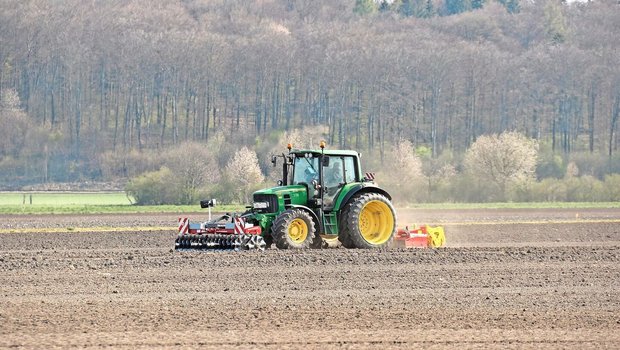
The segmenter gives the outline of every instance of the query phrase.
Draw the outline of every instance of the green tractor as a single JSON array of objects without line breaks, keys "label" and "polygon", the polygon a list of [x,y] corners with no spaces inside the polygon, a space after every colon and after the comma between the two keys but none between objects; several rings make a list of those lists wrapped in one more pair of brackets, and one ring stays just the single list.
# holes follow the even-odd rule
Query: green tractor
[{"label": "green tractor", "polygon": [[325,150],[325,145],[323,141],[319,150],[308,150],[294,149],[289,145],[287,154],[272,157],[273,166],[277,166],[279,157],[282,159],[282,178],[276,187],[261,190],[254,193],[252,207],[243,216],[246,222],[260,226],[263,237],[267,244],[271,242],[281,249],[320,248],[338,240],[345,248],[377,248],[389,245],[393,238],[396,230],[396,216],[389,194],[374,183],[374,174],[362,172],[359,153],[349,150]]}]

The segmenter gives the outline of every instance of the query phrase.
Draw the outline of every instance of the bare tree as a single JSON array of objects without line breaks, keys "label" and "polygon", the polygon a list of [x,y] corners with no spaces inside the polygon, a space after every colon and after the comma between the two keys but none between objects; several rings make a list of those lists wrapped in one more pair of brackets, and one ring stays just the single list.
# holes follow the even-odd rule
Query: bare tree
[{"label": "bare tree", "polygon": [[391,147],[390,151],[386,153],[385,159],[382,168],[377,177],[379,184],[388,190],[393,196],[395,201],[402,203],[412,203],[419,199],[424,183],[424,176],[422,172],[422,163],[419,157],[415,154],[415,150],[412,143],[407,140],[402,139]]},{"label": "bare tree", "polygon": [[178,192],[177,194],[180,198],[180,203],[187,204],[195,204],[199,198],[196,196],[207,187],[214,187],[220,180],[220,173],[213,152],[207,149],[201,144],[190,142],[186,142],[169,149],[163,156],[165,165],[171,170],[174,176],[170,186]]},{"label": "bare tree", "polygon": [[528,138],[521,134],[514,132],[509,132],[498,135],[483,135],[467,150],[464,163],[468,172],[482,181],[493,184],[498,188],[502,201],[505,197],[507,188],[509,184],[518,182],[534,176],[537,159],[538,145],[536,141]]},{"label": "bare tree", "polygon": [[240,203],[248,203],[250,200],[250,191],[257,185],[264,181],[264,177],[260,169],[257,157],[255,152],[245,147],[238,150],[225,168],[225,174],[232,186],[227,190],[235,191],[236,200]]}]

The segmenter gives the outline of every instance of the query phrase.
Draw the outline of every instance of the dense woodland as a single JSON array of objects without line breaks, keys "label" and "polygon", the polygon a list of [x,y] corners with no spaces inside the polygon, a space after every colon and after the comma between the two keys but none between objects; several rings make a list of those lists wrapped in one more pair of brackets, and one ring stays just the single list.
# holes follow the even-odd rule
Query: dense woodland
[{"label": "dense woodland", "polygon": [[[616,0],[565,3],[557,0],[408,0],[386,1],[340,0],[181,0],[63,0],[5,0],[0,2],[0,183],[5,189],[33,183],[124,180],[142,173],[131,166],[188,141],[199,143],[215,154],[215,165],[223,170],[234,153],[221,144],[258,150],[260,166],[266,169],[265,143],[279,140],[286,131],[320,129],[331,148],[353,148],[368,155],[375,167],[391,155],[394,143],[405,141],[430,164],[444,156],[458,171],[465,151],[482,136],[513,130],[539,142],[542,155],[537,177],[563,177],[573,156],[583,173],[602,179],[607,174],[620,171],[618,124],[620,109],[620,3]],[[142,170],[158,170],[153,165]]]}]

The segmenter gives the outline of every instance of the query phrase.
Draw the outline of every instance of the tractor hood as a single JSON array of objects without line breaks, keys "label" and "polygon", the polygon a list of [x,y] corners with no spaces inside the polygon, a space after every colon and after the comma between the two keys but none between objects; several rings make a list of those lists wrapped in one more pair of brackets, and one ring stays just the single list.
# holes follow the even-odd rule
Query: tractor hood
[{"label": "tractor hood", "polygon": [[265,195],[270,194],[274,194],[280,197],[286,194],[290,194],[292,196],[297,193],[301,194],[305,196],[307,191],[306,187],[302,185],[289,185],[287,186],[278,186],[270,188],[262,189],[258,191],[254,192],[254,195],[261,194]]},{"label": "tractor hood", "polygon": [[280,186],[264,189],[254,192],[253,197],[253,202],[263,201],[267,198],[272,196],[276,197],[279,204],[283,206],[288,204],[299,205],[306,205],[307,201],[307,188],[302,185],[291,185],[287,186]]}]

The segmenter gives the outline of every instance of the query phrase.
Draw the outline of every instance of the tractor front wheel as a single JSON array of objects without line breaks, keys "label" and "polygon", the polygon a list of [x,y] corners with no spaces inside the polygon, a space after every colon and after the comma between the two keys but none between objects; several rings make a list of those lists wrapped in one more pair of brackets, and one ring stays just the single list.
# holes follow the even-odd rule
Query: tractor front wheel
[{"label": "tractor front wheel", "polygon": [[344,211],[341,223],[343,236],[341,240],[345,246],[349,245],[358,248],[378,248],[388,246],[392,241],[396,228],[396,216],[395,211],[390,201],[383,195],[376,193],[366,193],[353,198]]},{"label": "tractor front wheel", "polygon": [[285,211],[277,217],[272,227],[272,238],[277,247],[281,249],[301,249],[313,247],[313,243],[319,235],[316,232],[316,227],[314,221],[309,213],[301,209],[290,209]]}]

